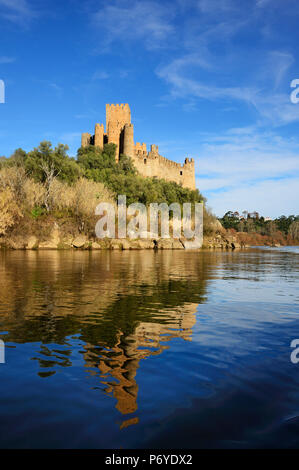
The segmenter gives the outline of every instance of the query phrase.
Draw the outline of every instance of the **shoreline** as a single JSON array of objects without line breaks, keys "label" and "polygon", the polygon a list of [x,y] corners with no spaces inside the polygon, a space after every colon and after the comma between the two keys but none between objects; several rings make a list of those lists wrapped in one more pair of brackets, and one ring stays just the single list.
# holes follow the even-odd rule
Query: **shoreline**
[{"label": "shoreline", "polygon": [[99,239],[94,236],[94,234],[74,233],[63,232],[56,223],[48,232],[38,235],[31,232],[22,235],[16,231],[10,233],[5,236],[0,237],[0,249],[5,250],[33,250],[37,251],[48,250],[87,250],[91,251],[116,250],[122,251],[129,250],[175,250],[196,251],[225,250],[231,251],[236,250],[250,248],[257,246],[279,247],[288,245],[278,243],[274,240],[265,239],[263,243],[257,243],[257,240],[243,239],[242,234],[236,233],[232,234],[222,230],[209,235],[204,235],[201,247],[196,242],[183,238],[155,238],[148,233],[148,238],[129,238]]},{"label": "shoreline", "polygon": [[71,239],[59,239],[39,240],[34,235],[26,239],[20,238],[8,238],[0,240],[0,250],[3,251],[7,250],[12,251],[20,250],[25,251],[42,251],[46,250],[69,251],[112,251],[116,250],[120,251],[139,250],[153,250],[157,251],[164,250],[203,251],[219,250],[220,251],[231,251],[250,248],[253,246],[244,243],[240,243],[236,238],[226,238],[219,236],[212,239],[205,236],[201,247],[186,248],[185,244],[190,241],[182,238],[178,239],[171,238],[167,239],[162,238],[152,239],[139,238],[133,239],[88,239],[86,236],[82,235]]}]

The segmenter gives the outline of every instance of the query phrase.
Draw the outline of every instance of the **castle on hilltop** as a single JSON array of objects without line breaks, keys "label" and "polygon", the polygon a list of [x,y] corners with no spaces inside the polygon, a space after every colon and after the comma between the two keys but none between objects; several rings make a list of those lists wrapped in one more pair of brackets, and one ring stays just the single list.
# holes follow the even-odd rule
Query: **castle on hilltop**
[{"label": "castle on hilltop", "polygon": [[103,148],[105,143],[114,143],[116,146],[116,161],[118,162],[121,154],[125,155],[131,158],[137,170],[142,176],[149,177],[162,178],[169,181],[173,181],[185,187],[193,190],[196,189],[195,182],[195,173],[194,160],[186,158],[183,165],[163,157],[159,154],[158,145],[152,145],[148,153],[145,143],[138,143],[134,144],[134,128],[131,122],[131,113],[129,105],[127,104],[106,104],[106,134],[104,128],[104,124],[96,124],[94,136],[88,133],[83,133],[81,143],[82,147],[93,145]]}]

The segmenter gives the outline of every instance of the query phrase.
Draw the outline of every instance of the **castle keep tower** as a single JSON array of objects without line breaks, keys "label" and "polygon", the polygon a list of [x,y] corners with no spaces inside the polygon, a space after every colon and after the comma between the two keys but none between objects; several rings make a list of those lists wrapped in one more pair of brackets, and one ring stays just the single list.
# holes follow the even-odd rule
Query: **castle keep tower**
[{"label": "castle keep tower", "polygon": [[131,112],[128,104],[106,104],[106,128],[108,140],[108,143],[113,143],[117,146],[116,151],[116,160],[119,161],[119,156],[125,152],[123,152],[124,142],[124,129],[126,124],[131,124]]},{"label": "castle keep tower", "polygon": [[103,124],[96,124],[94,137],[87,133],[82,134],[81,146],[86,147],[92,144],[102,149],[105,143],[112,143],[116,145],[116,153],[115,157],[118,162],[122,154],[131,158],[137,170],[142,176],[159,178],[174,182],[192,190],[196,189],[194,160],[186,158],[183,165],[164,158],[159,153],[159,149],[157,145],[152,145],[148,153],[145,143],[138,143],[134,144],[134,127],[131,121],[131,113],[129,105],[127,104],[106,104],[106,134]]}]

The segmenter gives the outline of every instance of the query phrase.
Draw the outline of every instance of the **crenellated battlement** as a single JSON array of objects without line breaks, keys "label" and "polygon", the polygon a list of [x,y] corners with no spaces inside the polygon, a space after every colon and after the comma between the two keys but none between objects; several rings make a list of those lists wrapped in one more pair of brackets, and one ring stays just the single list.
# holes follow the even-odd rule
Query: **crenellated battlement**
[{"label": "crenellated battlement", "polygon": [[123,104],[123,103],[121,104],[106,104],[106,110],[110,108],[111,109],[126,109],[130,110],[128,103]]},{"label": "crenellated battlement", "polygon": [[158,145],[151,145],[148,153],[146,143],[138,142],[134,145],[134,126],[131,122],[131,111],[128,103],[123,103],[119,104],[106,104],[106,132],[105,134],[104,124],[96,124],[94,137],[88,133],[82,134],[81,146],[95,145],[103,149],[104,143],[114,143],[116,146],[116,161],[119,161],[120,156],[124,154],[132,159],[136,168],[141,175],[148,177],[162,178],[169,181],[174,181],[184,187],[195,189],[195,166],[193,157],[190,159],[186,158],[183,165],[168,159],[160,155]]}]

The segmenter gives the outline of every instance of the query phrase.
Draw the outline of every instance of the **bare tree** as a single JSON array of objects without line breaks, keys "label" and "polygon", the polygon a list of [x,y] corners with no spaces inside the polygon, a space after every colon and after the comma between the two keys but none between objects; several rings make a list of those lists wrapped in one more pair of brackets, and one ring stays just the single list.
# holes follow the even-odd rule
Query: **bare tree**
[{"label": "bare tree", "polygon": [[44,185],[46,190],[45,191],[44,202],[47,212],[49,212],[51,208],[51,187],[53,183],[56,179],[60,172],[56,170],[53,162],[49,162],[43,161],[40,163],[40,167],[44,173],[45,179]]}]

